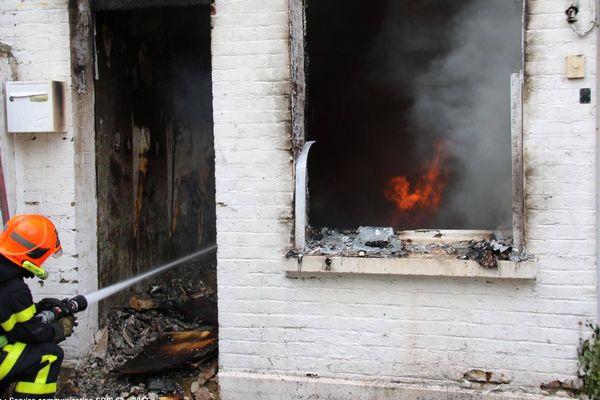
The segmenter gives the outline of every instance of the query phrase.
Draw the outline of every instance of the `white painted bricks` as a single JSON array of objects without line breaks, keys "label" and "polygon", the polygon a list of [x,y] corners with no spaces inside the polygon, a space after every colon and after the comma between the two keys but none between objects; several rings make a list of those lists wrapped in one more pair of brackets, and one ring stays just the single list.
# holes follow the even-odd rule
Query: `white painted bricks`
[{"label": "white painted bricks", "polygon": [[[85,266],[86,255],[81,247],[82,238],[96,233],[82,231],[81,226],[94,226],[77,220],[75,145],[72,128],[70,96],[67,95],[67,123],[70,128],[67,133],[13,134],[15,181],[6,183],[16,192],[16,201],[11,210],[12,216],[16,213],[40,213],[49,216],[57,226],[64,251],[63,256],[59,260],[49,259],[45,265],[50,272],[50,276],[43,286],[33,281],[29,281],[36,298],[47,297],[63,298],[86,293],[97,287],[96,270]],[[12,54],[17,61],[18,80],[62,80],[67,82],[67,93],[70,93],[70,44],[68,0],[38,2],[14,0],[0,1],[0,40],[11,47]],[[97,326],[95,310],[90,310],[79,317],[79,325],[74,336],[64,343],[67,358],[72,359],[85,353],[90,346],[92,335]]]},{"label": "white painted bricks", "polygon": [[[579,105],[579,88],[592,87],[594,103],[596,87],[596,32],[581,39],[566,26],[563,4],[553,1],[530,1],[525,116],[525,154],[527,229],[526,238],[530,252],[536,255],[537,282],[442,277],[338,276],[291,280],[282,271],[296,269],[296,262],[283,257],[291,243],[293,204],[293,181],[290,155],[289,88],[289,57],[287,1],[246,2],[217,0],[213,26],[213,65],[219,265],[220,358],[223,399],[276,398],[285,385],[279,380],[310,375],[370,382],[414,382],[459,385],[463,372],[475,368],[503,373],[513,378],[507,389],[537,393],[542,382],[577,379],[577,347],[586,330],[579,324],[595,317],[595,105]],[[565,78],[565,56],[583,53],[588,60],[585,80],[570,81]],[[286,398],[335,398],[335,389],[317,389],[293,383],[294,393]],[[258,391],[237,390],[255,378]],[[266,168],[263,160],[273,160]]]},{"label": "white painted bricks", "polygon": [[[458,385],[464,371],[474,368],[501,372],[514,378],[508,389],[535,393],[543,381],[575,379],[577,370],[576,353],[579,339],[587,332],[579,323],[595,317],[595,175],[596,31],[581,40],[564,22],[564,4],[553,0],[530,0],[529,28],[527,35],[525,157],[528,250],[536,255],[537,282],[438,277],[351,276],[301,280],[286,278],[284,271],[295,267],[295,261],[283,257],[292,242],[293,188],[289,100],[290,90],[288,0],[216,0],[213,22],[213,75],[219,263],[220,358],[223,399],[247,399],[254,394],[238,390],[253,377],[267,376],[291,379],[308,374],[358,382],[397,382]],[[93,179],[93,141],[76,146],[71,129],[66,135],[22,135],[15,139],[17,212],[46,212],[59,223],[66,255],[48,266],[56,271],[49,282],[36,290],[38,295],[64,297],[95,288],[97,270],[78,268],[96,257],[80,244],[93,239],[94,208],[77,213],[78,202],[95,200],[77,197],[76,167],[87,168],[77,179]],[[19,80],[64,79],[71,85],[67,0],[36,1],[7,0],[0,2],[0,38],[10,46],[18,63]],[[569,81],[564,76],[564,57],[582,53],[588,61],[585,80]],[[69,342],[68,354],[73,357],[91,341],[95,316],[93,311],[84,318],[77,337]],[[254,398],[277,398],[279,387],[263,385]],[[593,105],[578,104],[579,88],[592,87]],[[298,399],[315,393],[314,384],[295,385]],[[339,388],[322,385],[321,399],[339,394]]]}]

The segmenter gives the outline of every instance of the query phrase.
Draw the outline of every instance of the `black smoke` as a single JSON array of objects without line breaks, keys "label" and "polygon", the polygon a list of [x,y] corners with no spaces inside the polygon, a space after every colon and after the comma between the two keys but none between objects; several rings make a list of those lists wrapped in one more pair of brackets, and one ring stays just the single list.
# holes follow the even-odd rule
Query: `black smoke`
[{"label": "black smoke", "polygon": [[[394,226],[400,229],[429,228],[467,229],[491,229],[511,224],[510,75],[520,69],[521,51],[521,2],[513,0],[440,0],[359,2],[355,0],[335,1],[312,0],[307,5],[307,139],[318,141],[309,158],[309,221],[312,226],[355,228],[360,225]],[[449,182],[440,212],[435,214],[416,212],[409,215],[400,215],[384,194],[385,183],[393,176],[404,175],[415,182],[434,153],[434,143],[440,138],[446,142],[451,152]]]}]

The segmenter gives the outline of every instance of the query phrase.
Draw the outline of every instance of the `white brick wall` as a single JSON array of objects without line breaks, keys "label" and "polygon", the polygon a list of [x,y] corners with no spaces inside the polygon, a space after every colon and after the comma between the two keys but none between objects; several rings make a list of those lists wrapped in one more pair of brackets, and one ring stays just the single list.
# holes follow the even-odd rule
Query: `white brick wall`
[{"label": "white brick wall", "polygon": [[[216,163],[221,386],[224,399],[279,398],[271,395],[286,386],[288,398],[340,398],[324,385],[318,397],[309,387],[294,380],[290,386],[283,377],[303,377],[307,374],[369,382],[414,382],[457,385],[464,372],[473,368],[502,372],[514,378],[508,389],[536,393],[543,382],[576,379],[578,341],[587,331],[580,324],[595,317],[596,303],[595,274],[595,167],[596,31],[582,40],[565,25],[564,4],[555,1],[530,0],[530,20],[527,35],[527,90],[525,140],[527,235],[528,249],[536,255],[538,274],[537,282],[478,279],[352,276],[298,280],[285,278],[286,261],[284,254],[291,245],[293,194],[292,162],[290,152],[288,0],[235,1],[217,0],[213,26],[213,63]],[[565,56],[584,53],[587,60],[586,79],[575,81],[565,79]],[[579,105],[579,88],[593,88],[593,105]],[[587,18],[585,3],[579,17]]]},{"label": "white brick wall", "polygon": [[[514,379],[509,388],[535,392],[543,381],[574,379],[577,370],[576,349],[585,330],[579,323],[595,317],[595,168],[596,32],[581,40],[564,24],[564,3],[553,0],[530,0],[528,46],[525,154],[526,170],[527,238],[529,250],[536,255],[539,270],[537,282],[489,281],[479,279],[351,276],[322,279],[290,280],[282,272],[296,262],[283,257],[291,242],[293,206],[293,180],[290,148],[288,0],[217,0],[213,24],[213,63],[219,264],[220,358],[223,399],[273,398],[278,389],[275,376],[291,378],[314,374],[333,379],[351,379],[361,382],[455,383],[466,370],[474,368],[503,372]],[[91,291],[97,286],[94,247],[95,232],[93,137],[74,137],[72,128],[65,134],[15,135],[16,212],[43,212],[58,222],[66,256],[47,265],[55,271],[48,283],[36,290],[38,295],[59,297]],[[5,0],[0,3],[0,40],[11,46],[18,65],[19,80],[65,79],[70,89],[68,0],[25,1]],[[585,80],[569,82],[564,76],[564,57],[571,54],[584,54],[588,60]],[[68,342],[70,356],[77,355],[73,345],[85,350],[95,326],[93,311],[85,318],[76,338]],[[583,87],[593,88],[593,105],[578,105],[578,90]],[[258,383],[242,392],[234,387],[248,381],[248,376]],[[341,398],[324,385],[320,397]],[[314,390],[298,384],[297,399]],[[83,131],[93,132],[92,112]]]},{"label": "white brick wall", "polygon": [[[66,133],[34,134],[13,134],[14,144],[15,181],[7,183],[16,191],[16,204],[13,213],[41,213],[51,218],[57,226],[65,254],[59,260],[49,259],[45,265],[50,272],[50,276],[43,286],[31,281],[35,297],[69,297],[75,294],[89,292],[97,287],[96,270],[89,267],[89,258],[82,243],[90,236],[95,237],[95,223],[89,224],[90,218],[77,218],[77,201],[86,201],[75,195],[82,183],[76,183],[76,160],[81,157],[75,152],[76,144],[72,129]],[[62,80],[67,82],[67,126],[72,127],[71,103],[69,94],[71,90],[70,44],[68,0],[35,1],[5,0],[0,3],[0,41],[10,46],[17,63],[18,80]],[[80,325],[76,330],[76,334],[64,344],[68,358],[73,358],[85,352],[90,345],[91,337],[97,326],[95,310],[91,310],[80,317]],[[90,219],[95,222],[95,215]]]}]

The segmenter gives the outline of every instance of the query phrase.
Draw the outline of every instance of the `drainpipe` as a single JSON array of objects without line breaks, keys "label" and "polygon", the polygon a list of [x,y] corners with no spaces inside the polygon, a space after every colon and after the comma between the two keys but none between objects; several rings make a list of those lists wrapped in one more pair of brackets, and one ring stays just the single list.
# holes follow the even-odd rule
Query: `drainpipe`
[{"label": "drainpipe", "polygon": [[9,212],[8,202],[4,174],[1,155],[0,156],[0,209],[2,216],[3,223],[5,226],[10,217]]},{"label": "drainpipe", "polygon": [[[9,211],[9,206],[6,185],[5,176],[3,168],[2,158],[0,154],[0,211],[2,214],[2,218],[4,226],[10,218]],[[17,76],[16,66],[16,62],[11,52],[11,47],[3,43],[0,43],[0,54],[4,59],[5,57],[8,64],[8,74],[2,74],[3,78],[7,80],[16,80]],[[11,147],[7,145],[9,136],[7,132],[3,130],[4,139],[3,143],[7,148]],[[5,88],[0,86],[0,94],[4,97]],[[5,117],[0,123],[5,124]]]},{"label": "drainpipe", "polygon": [[[600,139],[599,135],[600,117],[600,113],[598,109],[598,91],[600,87],[600,77],[597,73],[596,78],[596,160],[596,174],[595,178],[596,190],[596,208],[595,212],[596,238],[596,253],[595,257],[596,265],[596,300],[597,304],[596,317],[596,322],[600,324],[600,250]],[[600,28],[596,30],[596,62],[597,70],[600,71],[600,49],[598,46],[600,42]],[[600,0],[594,0],[596,3],[596,13],[595,17],[596,27],[598,28],[600,20]]]}]

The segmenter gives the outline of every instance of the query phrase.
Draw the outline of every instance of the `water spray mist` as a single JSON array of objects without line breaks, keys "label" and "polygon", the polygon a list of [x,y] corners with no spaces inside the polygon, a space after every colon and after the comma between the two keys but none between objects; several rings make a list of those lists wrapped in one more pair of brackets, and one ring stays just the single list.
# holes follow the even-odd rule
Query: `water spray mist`
[{"label": "water spray mist", "polygon": [[217,249],[217,245],[213,245],[211,246],[161,266],[142,274],[104,288],[85,296],[89,305],[94,304],[139,282],[159,273],[185,262],[205,254],[211,253]]}]

